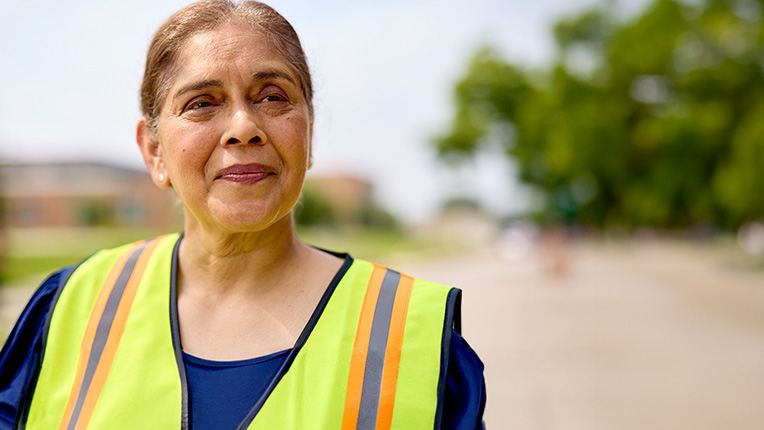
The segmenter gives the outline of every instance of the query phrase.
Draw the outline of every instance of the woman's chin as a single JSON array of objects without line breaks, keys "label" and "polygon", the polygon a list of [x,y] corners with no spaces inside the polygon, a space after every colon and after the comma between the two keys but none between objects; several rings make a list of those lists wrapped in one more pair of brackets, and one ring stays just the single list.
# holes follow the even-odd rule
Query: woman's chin
[{"label": "woman's chin", "polygon": [[203,230],[229,234],[250,233],[257,233],[269,230],[282,228],[291,229],[292,223],[290,213],[274,210],[265,210],[261,207],[236,207],[228,206],[219,211],[212,211],[203,218],[195,216],[187,211],[186,216],[186,226],[187,230],[195,224],[203,228]]}]

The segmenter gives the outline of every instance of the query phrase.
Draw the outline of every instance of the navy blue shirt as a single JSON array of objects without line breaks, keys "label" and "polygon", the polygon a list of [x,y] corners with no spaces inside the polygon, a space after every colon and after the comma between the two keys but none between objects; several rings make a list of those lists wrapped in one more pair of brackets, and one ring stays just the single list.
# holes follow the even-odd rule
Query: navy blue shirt
[{"label": "navy blue shirt", "polygon": [[202,359],[183,353],[189,396],[189,411],[192,429],[234,429],[243,421],[253,405],[253,399],[259,398],[265,391],[271,380],[281,367],[291,350],[286,350],[254,359],[222,362]]},{"label": "navy blue shirt", "polygon": [[[246,360],[227,362],[210,361],[183,354],[189,393],[189,408],[192,430],[214,429],[235,429],[252,407],[253,399],[258,399],[278,371],[290,351],[286,350],[262,357]],[[66,268],[50,276],[33,295],[9,336],[0,354],[0,430],[13,428],[19,405],[25,395],[29,379],[36,375],[38,359],[42,352],[42,335],[45,321],[58,285],[72,268]],[[482,362],[457,331],[453,331],[447,373],[442,426],[442,430],[472,430],[481,429],[486,396]]]}]

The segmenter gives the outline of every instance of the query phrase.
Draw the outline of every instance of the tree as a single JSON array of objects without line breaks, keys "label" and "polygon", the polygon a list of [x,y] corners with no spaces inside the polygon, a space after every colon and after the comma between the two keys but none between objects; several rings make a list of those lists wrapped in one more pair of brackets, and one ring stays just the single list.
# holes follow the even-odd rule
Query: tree
[{"label": "tree", "polygon": [[434,140],[439,154],[443,159],[466,159],[490,144],[500,144],[519,167],[521,180],[540,191],[545,198],[545,212],[550,220],[575,222],[598,227],[612,225],[681,228],[707,222],[723,228],[736,228],[745,222],[764,216],[764,60],[764,29],[761,0],[707,0],[701,4],[685,4],[672,0],[656,0],[638,16],[620,22],[611,6],[604,5],[557,23],[554,29],[558,57],[548,69],[532,72],[503,60],[492,48],[482,48],[473,56],[467,71],[455,88],[456,114],[448,132]]},{"label": "tree", "polygon": [[337,225],[337,217],[331,202],[327,197],[309,186],[306,185],[303,189],[300,200],[297,205],[294,212],[295,220],[298,225],[308,227],[314,227],[318,226],[327,227],[331,227]]}]

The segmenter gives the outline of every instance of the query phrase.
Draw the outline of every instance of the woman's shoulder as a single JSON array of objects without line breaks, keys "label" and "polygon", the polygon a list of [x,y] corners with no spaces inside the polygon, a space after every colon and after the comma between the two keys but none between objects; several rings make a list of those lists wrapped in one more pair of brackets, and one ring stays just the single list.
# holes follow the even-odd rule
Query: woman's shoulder
[{"label": "woman's shoulder", "polygon": [[397,277],[400,276],[414,281],[417,286],[431,286],[442,289],[460,291],[458,288],[438,282],[433,281],[428,279],[419,277],[416,273],[401,270],[393,264],[381,263],[374,261],[354,257],[346,253],[338,253],[325,251],[337,257],[345,260],[353,270],[366,273],[370,275],[375,270],[379,271],[383,274],[389,272]]},{"label": "woman's shoulder", "polygon": [[12,426],[14,421],[19,401],[23,398],[28,380],[35,375],[42,349],[43,335],[47,318],[60,286],[72,271],[74,267],[66,267],[50,275],[38,288],[32,295],[6,340],[0,355],[0,424]]},{"label": "woman's shoulder", "polygon": [[4,380],[10,359],[16,358],[15,352],[19,350],[20,345],[27,346],[40,335],[44,325],[53,301],[60,286],[72,271],[74,267],[66,267],[55,272],[46,278],[34,292],[17,320],[15,325],[10,333],[0,354],[0,382]]},{"label": "woman's shoulder", "polygon": [[[377,279],[382,285],[388,272],[394,273],[389,279],[396,281],[387,287],[396,290],[402,277],[408,277],[411,281],[410,287],[423,293],[416,300],[409,302],[409,306],[417,306],[421,309],[437,309],[437,325],[442,328],[443,338],[442,352],[448,359],[440,363],[445,365],[445,385],[442,389],[443,400],[442,405],[441,428],[445,430],[472,430],[481,429],[486,397],[486,391],[484,375],[484,366],[480,358],[461,334],[461,290],[447,285],[422,279],[373,262],[361,259],[354,259],[347,254],[331,253],[336,256],[341,256],[352,263],[355,272],[351,273],[351,277],[357,276],[364,285],[371,284],[375,277],[374,272],[378,270]],[[378,289],[386,288],[379,284]]]},{"label": "woman's shoulder", "polygon": [[19,317],[13,329],[7,339],[6,345],[3,350],[3,354],[11,342],[18,341],[17,337],[28,332],[31,329],[36,329],[46,318],[52,302],[60,286],[74,269],[73,265],[61,269],[49,275],[33,293]]}]

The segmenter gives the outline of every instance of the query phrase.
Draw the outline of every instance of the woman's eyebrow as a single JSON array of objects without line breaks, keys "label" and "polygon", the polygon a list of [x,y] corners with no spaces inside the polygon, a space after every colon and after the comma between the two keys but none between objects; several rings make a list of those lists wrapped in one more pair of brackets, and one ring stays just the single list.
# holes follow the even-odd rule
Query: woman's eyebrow
[{"label": "woman's eyebrow", "polygon": [[297,84],[293,77],[289,74],[281,70],[274,69],[268,70],[258,71],[252,74],[252,82],[257,82],[265,80],[282,78],[286,80],[294,85],[298,85]]},{"label": "woman's eyebrow", "polygon": [[175,100],[184,94],[190,92],[198,91],[204,89],[211,88],[215,88],[222,87],[223,85],[222,81],[216,80],[202,80],[204,81],[195,82],[180,88],[173,96],[173,100]]}]

